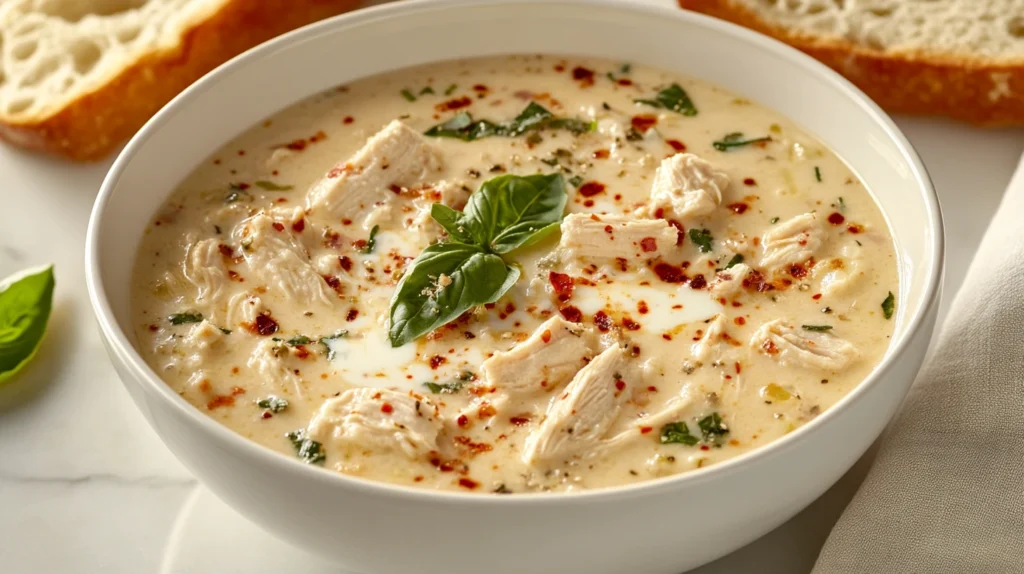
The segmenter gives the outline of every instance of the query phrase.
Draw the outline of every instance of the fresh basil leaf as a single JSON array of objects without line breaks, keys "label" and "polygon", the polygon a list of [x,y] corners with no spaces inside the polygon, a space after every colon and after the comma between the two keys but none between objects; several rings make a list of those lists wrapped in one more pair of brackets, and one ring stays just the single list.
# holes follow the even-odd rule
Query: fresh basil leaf
[{"label": "fresh basil leaf", "polygon": [[895,305],[895,299],[894,294],[890,291],[885,299],[881,305],[885,319],[889,320],[893,316]]},{"label": "fresh basil leaf", "polygon": [[685,422],[678,422],[666,424],[661,430],[660,441],[663,444],[684,444],[690,446],[696,445],[700,440],[691,434],[687,425]]},{"label": "fresh basil leaf", "polygon": [[290,185],[281,186],[270,181],[263,180],[259,180],[254,182],[254,184],[262,189],[269,191],[288,191],[294,188]]},{"label": "fresh basil leaf", "polygon": [[520,269],[508,265],[497,255],[485,251],[482,247],[457,243],[439,243],[427,247],[409,266],[399,283],[391,300],[389,338],[393,347],[398,347],[454,319],[472,307],[496,301],[509,290],[519,278]]},{"label": "fresh basil leaf", "polygon": [[444,95],[451,95],[457,88],[457,84],[452,84],[444,91]]},{"label": "fresh basil leaf", "polygon": [[728,262],[724,269],[729,269],[736,265],[741,264],[744,260],[743,254],[735,254]]},{"label": "fresh basil leaf", "polygon": [[184,313],[179,313],[168,316],[168,321],[173,325],[180,325],[184,324],[197,323],[203,321],[203,314],[196,312],[182,312]]},{"label": "fresh basil leaf", "polygon": [[772,141],[770,136],[748,139],[744,139],[742,132],[735,132],[727,134],[722,140],[713,142],[713,147],[719,151],[727,151],[732,148],[740,147],[758,143]]},{"label": "fresh basil leaf", "polygon": [[487,120],[474,121],[471,115],[467,112],[460,112],[445,122],[426,130],[425,135],[435,137],[448,137],[460,139],[464,141],[470,141],[500,134],[502,127]]},{"label": "fresh basil leaf", "polygon": [[519,135],[530,129],[539,127],[545,122],[553,117],[549,111],[535,102],[530,102],[518,116],[512,120],[505,129],[505,134],[513,136]]},{"label": "fresh basil leaf", "polygon": [[802,329],[807,331],[814,332],[826,332],[832,330],[834,326],[828,325],[802,325]]},{"label": "fresh basil leaf", "polygon": [[723,422],[719,413],[715,412],[698,420],[698,426],[701,431],[703,441],[708,443],[713,442],[717,443],[719,439],[729,433],[728,427]]},{"label": "fresh basil leaf", "polygon": [[368,254],[372,253],[375,248],[376,242],[376,236],[379,231],[379,225],[374,225],[370,232],[365,244],[360,250],[360,253],[364,254]]},{"label": "fresh basil leaf", "polygon": [[555,229],[563,217],[567,198],[562,174],[521,176],[505,175],[484,182],[479,191],[472,195],[463,213],[464,217],[479,222],[480,231],[486,239],[486,246],[495,253],[504,254],[516,249],[536,243]]},{"label": "fresh basil leaf", "polygon": [[328,341],[342,338],[346,338],[348,335],[348,330],[340,330],[332,335],[324,336],[320,338],[318,342],[322,345],[328,361],[333,361],[336,355],[335,351],[329,346]]},{"label": "fresh basil leaf", "polygon": [[21,370],[35,355],[43,339],[50,314],[55,283],[52,265],[40,271],[12,276],[0,284],[0,383],[4,382]]},{"label": "fresh basil leaf", "polygon": [[286,399],[278,397],[274,395],[269,395],[268,397],[257,400],[257,407],[268,410],[275,414],[283,411],[290,405]]},{"label": "fresh basil leaf", "polygon": [[403,89],[400,93],[407,101],[411,102],[415,102],[417,98],[413,95],[411,91],[407,89]]},{"label": "fresh basil leaf", "polygon": [[713,238],[710,231],[706,229],[699,229],[691,228],[689,231],[689,238],[698,248],[701,253],[708,253],[712,251],[712,244]]},{"label": "fresh basil leaf", "polygon": [[298,335],[284,342],[290,346],[309,345],[312,341],[309,337],[302,335]]},{"label": "fresh basil leaf", "polygon": [[546,109],[535,102],[530,102],[522,112],[509,122],[500,124],[487,120],[474,120],[468,112],[460,112],[448,120],[427,130],[424,135],[435,137],[450,137],[468,141],[494,136],[518,136],[528,131],[539,129],[565,129],[577,135],[596,130],[596,121],[589,121],[567,118],[556,118]]},{"label": "fresh basil leaf", "polygon": [[653,100],[649,99],[636,99],[635,102],[654,107],[666,109],[679,113],[686,116],[693,116],[697,115],[698,111],[690,98],[683,88],[677,84],[673,83],[672,85],[659,91]]},{"label": "fresh basil leaf", "polygon": [[305,431],[301,430],[291,431],[285,435],[291,442],[296,451],[296,455],[301,459],[308,464],[322,464],[326,457],[322,444],[317,441],[306,438]]},{"label": "fresh basil leaf", "polygon": [[463,388],[465,382],[456,380],[448,383],[440,383],[426,382],[422,384],[433,394],[454,394]]},{"label": "fresh basil leaf", "polygon": [[483,234],[477,221],[466,216],[463,212],[457,211],[441,203],[436,203],[431,206],[431,216],[449,235],[450,240],[471,245],[480,245],[487,243],[487,237]]}]

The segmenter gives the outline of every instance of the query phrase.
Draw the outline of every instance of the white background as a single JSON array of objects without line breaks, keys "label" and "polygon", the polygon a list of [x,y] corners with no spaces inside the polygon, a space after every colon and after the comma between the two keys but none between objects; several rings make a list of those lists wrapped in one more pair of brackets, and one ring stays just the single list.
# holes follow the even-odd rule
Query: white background
[{"label": "white background", "polygon": [[[265,572],[325,573],[338,571],[269,537],[234,514],[201,489],[155,437],[122,388],[102,348],[84,290],[83,245],[89,211],[108,164],[73,165],[0,146],[0,277],[32,265],[55,263],[58,282],[54,310],[42,351],[22,376],[0,391],[0,571],[6,574],[102,572],[132,574],[156,572],[201,572],[261,574]],[[947,269],[942,314],[946,310],[1024,148],[1024,130],[986,131],[942,120],[896,118],[922,156],[938,189],[946,221]],[[732,572],[807,573],[832,524],[858,484],[869,461],[863,461],[832,490],[796,518],[756,543],[697,572],[704,574]]]}]

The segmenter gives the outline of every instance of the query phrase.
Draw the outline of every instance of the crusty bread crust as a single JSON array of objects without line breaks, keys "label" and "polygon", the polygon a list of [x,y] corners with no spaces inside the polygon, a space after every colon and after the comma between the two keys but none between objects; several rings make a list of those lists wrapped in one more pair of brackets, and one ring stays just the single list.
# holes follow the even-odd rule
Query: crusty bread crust
[{"label": "crusty bread crust", "polygon": [[304,25],[348,10],[359,4],[359,0],[231,0],[210,18],[188,30],[174,49],[147,54],[104,84],[44,118],[21,122],[0,122],[0,138],[23,147],[60,155],[76,160],[94,160],[102,158],[134,133],[165,104],[181,91],[217,66],[238,54],[275,36]]},{"label": "crusty bread crust", "polygon": [[888,112],[922,115],[940,115],[984,126],[1024,125],[1024,58],[1018,65],[967,61],[946,55],[921,53],[892,55],[840,39],[819,38],[771,24],[754,12],[727,0],[679,0],[681,7],[737,23],[785,42],[812,56],[845,76]]}]

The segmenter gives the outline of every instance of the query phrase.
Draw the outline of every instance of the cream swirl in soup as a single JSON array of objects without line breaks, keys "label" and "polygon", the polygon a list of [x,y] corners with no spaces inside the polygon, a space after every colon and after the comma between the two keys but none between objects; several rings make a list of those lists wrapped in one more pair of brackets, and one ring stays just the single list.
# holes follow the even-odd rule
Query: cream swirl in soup
[{"label": "cream swirl in soup", "polygon": [[885,219],[869,193],[839,157],[784,117],[704,82],[641,66],[592,59],[520,56],[442,63],[375,76],[309,98],[254,126],[195,169],[155,215],[139,250],[134,276],[133,310],[138,346],[160,377],[196,408],[245,437],[306,463],[367,479],[428,488],[483,493],[573,491],[622,485],[706,467],[776,440],[819,415],[859,384],[883,357],[889,343],[897,282],[895,249]]}]

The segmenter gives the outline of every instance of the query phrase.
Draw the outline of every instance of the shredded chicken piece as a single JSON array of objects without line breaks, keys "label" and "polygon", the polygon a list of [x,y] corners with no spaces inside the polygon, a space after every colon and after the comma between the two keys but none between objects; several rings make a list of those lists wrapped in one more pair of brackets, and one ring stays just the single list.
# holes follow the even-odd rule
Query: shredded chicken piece
[{"label": "shredded chicken piece", "polygon": [[799,327],[783,319],[776,319],[761,326],[753,335],[750,342],[751,347],[778,360],[784,366],[796,366],[819,369],[834,372],[843,369],[859,357],[859,352],[853,344],[826,331],[814,331]]},{"label": "shredded chicken piece", "polygon": [[640,209],[641,213],[653,217],[663,216],[685,221],[708,216],[721,204],[723,191],[729,186],[730,178],[724,172],[717,170],[707,161],[691,153],[679,153],[663,160],[656,172],[650,193],[651,199],[648,205]]},{"label": "shredded chicken piece", "polygon": [[285,391],[291,391],[297,396],[303,396],[301,379],[288,364],[291,352],[287,346],[280,342],[267,338],[257,344],[247,362],[248,367],[254,371],[264,383],[270,383],[272,387]]},{"label": "shredded chicken piece", "polygon": [[752,270],[749,266],[739,263],[730,268],[720,271],[710,283],[709,288],[712,299],[716,300],[721,299],[733,299],[743,292],[743,283]]},{"label": "shredded chicken piece", "polygon": [[631,396],[632,382],[628,379],[640,377],[629,370],[629,354],[617,345],[604,351],[578,372],[561,395],[553,399],[543,422],[526,440],[523,456],[524,462],[531,465],[557,464],[565,461],[582,458],[597,451],[618,416],[622,406]]},{"label": "shredded chicken piece", "polygon": [[579,214],[569,214],[562,221],[560,247],[565,257],[570,258],[605,260],[620,258],[631,260],[651,260],[664,257],[676,248],[678,234],[677,229],[664,220],[642,219],[626,216]]},{"label": "shredded chicken piece", "polygon": [[187,252],[184,264],[184,276],[198,291],[196,298],[196,302],[210,304],[217,300],[228,280],[227,271],[222,253],[220,248],[221,244],[218,239],[205,239],[192,244]]},{"label": "shredded chicken piece", "polygon": [[773,272],[784,270],[791,265],[803,263],[810,259],[820,247],[825,237],[825,231],[816,215],[812,213],[804,213],[774,226],[762,236],[763,255],[760,264],[764,268]]},{"label": "shredded chicken piece", "polygon": [[698,360],[702,362],[707,362],[712,359],[717,359],[722,353],[723,336],[725,332],[727,324],[726,317],[722,314],[718,314],[708,323],[703,335],[700,340],[691,346],[691,353]]},{"label": "shredded chicken piece", "polygon": [[[336,165],[317,183],[308,191],[307,205],[310,209],[327,211],[332,217],[358,220],[375,211],[386,212],[397,195],[390,190],[391,186],[412,187],[425,181],[440,170],[442,165],[441,155],[425,137],[400,121],[394,120],[369,139],[364,146],[349,159]],[[373,219],[363,222],[364,226],[382,220],[379,212]]]},{"label": "shredded chicken piece", "polygon": [[816,263],[812,271],[813,277],[820,280],[819,292],[828,297],[846,293],[861,280],[865,272],[861,271],[860,256],[861,249],[848,244],[841,247],[840,256],[823,260]]},{"label": "shredded chicken piece", "polygon": [[336,299],[335,294],[313,267],[306,251],[289,227],[265,213],[259,213],[241,224],[240,241],[241,251],[251,273],[262,283],[272,288],[274,293],[292,302],[314,305],[318,303],[329,307]]},{"label": "shredded chicken piece", "polygon": [[413,216],[410,223],[409,228],[419,233],[422,244],[426,245],[440,237],[443,230],[430,215],[433,204],[439,203],[457,210],[462,210],[469,198],[471,192],[463,185],[448,181],[442,181],[421,189],[419,197],[412,200]]},{"label": "shredded chicken piece", "polygon": [[339,396],[325,401],[308,425],[306,436],[322,443],[328,450],[354,448],[362,451],[401,452],[411,459],[424,458],[432,452],[440,452],[439,438],[444,430],[444,424],[437,407],[427,399],[393,391],[370,388],[349,389]]}]

